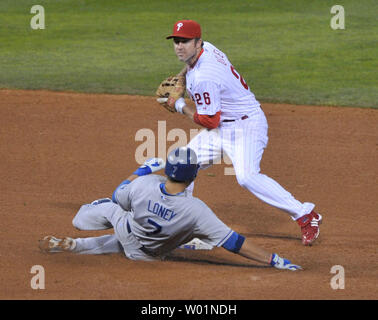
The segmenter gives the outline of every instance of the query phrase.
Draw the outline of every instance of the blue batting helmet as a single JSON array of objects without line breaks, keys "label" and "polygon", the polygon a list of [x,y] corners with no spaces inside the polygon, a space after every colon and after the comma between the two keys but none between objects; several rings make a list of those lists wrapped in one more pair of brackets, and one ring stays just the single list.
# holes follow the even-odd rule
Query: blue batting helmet
[{"label": "blue batting helmet", "polygon": [[165,169],[165,174],[170,177],[176,181],[182,182],[193,181],[196,177],[199,166],[197,162],[197,157],[195,152],[191,149],[187,147],[179,147],[170,152],[167,158]]}]

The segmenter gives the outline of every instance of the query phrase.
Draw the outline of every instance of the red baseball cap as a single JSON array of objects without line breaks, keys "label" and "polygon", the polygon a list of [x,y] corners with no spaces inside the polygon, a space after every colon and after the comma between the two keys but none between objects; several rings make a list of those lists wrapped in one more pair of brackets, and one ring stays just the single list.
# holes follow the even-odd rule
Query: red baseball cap
[{"label": "red baseball cap", "polygon": [[201,28],[199,24],[196,21],[192,20],[181,20],[176,22],[173,28],[173,34],[165,38],[168,39],[175,37],[186,38],[190,39],[197,38],[201,38]]}]

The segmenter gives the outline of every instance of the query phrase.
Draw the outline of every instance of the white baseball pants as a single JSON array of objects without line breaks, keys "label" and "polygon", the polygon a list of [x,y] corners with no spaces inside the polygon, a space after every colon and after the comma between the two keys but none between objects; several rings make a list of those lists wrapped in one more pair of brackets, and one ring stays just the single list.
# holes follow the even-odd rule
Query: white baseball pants
[{"label": "white baseball pants", "polygon": [[[260,163],[265,148],[268,142],[268,124],[264,113],[261,108],[257,108],[244,120],[238,120],[231,122],[222,122],[218,128],[211,130],[206,129],[202,131],[189,142],[188,147],[192,148],[197,154],[198,160],[202,169],[220,162],[224,152],[231,160],[234,168],[237,180],[240,185],[248,190],[261,200],[288,213],[294,221],[295,220],[312,211],[315,206],[313,203],[306,202],[302,203],[297,200],[279,184],[268,176],[260,173]],[[187,188],[193,189],[193,184]]]}]

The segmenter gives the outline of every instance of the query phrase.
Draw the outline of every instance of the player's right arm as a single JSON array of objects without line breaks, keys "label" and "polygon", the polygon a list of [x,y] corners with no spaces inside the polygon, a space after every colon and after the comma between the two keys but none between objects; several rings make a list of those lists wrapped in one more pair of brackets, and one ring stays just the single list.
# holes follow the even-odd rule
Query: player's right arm
[{"label": "player's right arm", "polygon": [[212,81],[203,81],[198,83],[193,91],[192,96],[196,106],[195,108],[188,105],[186,105],[184,98],[181,98],[176,101],[175,106],[176,110],[181,113],[189,117],[193,121],[198,124],[206,128],[211,129],[218,128],[220,121],[221,108],[220,103],[220,85]]},{"label": "player's right arm", "polygon": [[185,64],[185,67],[176,75],[179,76],[184,76],[185,78],[187,71],[187,67]]},{"label": "player's right arm", "polygon": [[195,106],[185,104],[185,105],[182,109],[182,113],[188,117],[189,119],[198,124],[208,129],[213,129],[218,127],[219,126],[220,118],[220,111],[218,112],[214,115],[199,115],[196,110]]}]

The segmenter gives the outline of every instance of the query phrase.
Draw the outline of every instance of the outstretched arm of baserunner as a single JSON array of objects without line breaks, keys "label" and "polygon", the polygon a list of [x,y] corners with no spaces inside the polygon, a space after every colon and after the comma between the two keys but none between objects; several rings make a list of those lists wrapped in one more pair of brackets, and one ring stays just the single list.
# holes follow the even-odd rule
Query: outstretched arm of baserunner
[{"label": "outstretched arm of baserunner", "polygon": [[254,244],[252,240],[248,239],[241,235],[235,232],[234,232],[222,246],[226,249],[232,252],[240,255],[248,259],[257,261],[267,265],[270,265],[278,269],[285,269],[289,270],[294,271],[302,269],[300,266],[293,264],[288,260],[279,256],[279,255],[275,253],[271,253],[260,247]]}]

